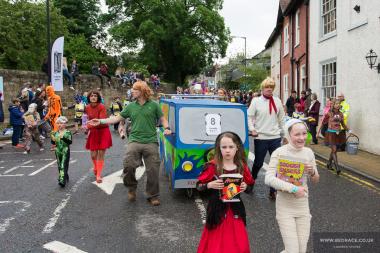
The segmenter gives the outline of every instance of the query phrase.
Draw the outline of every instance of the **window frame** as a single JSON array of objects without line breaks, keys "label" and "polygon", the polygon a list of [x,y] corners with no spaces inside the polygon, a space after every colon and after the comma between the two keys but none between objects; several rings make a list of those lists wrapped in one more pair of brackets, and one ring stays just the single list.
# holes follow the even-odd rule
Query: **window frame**
[{"label": "window frame", "polygon": [[[337,32],[337,6],[336,4],[337,0],[321,0],[320,3],[320,13],[321,23],[320,21],[321,29],[320,27],[321,37],[329,36]],[[333,8],[329,8],[332,2],[336,5]],[[325,24],[325,17],[328,20]],[[330,30],[333,28],[334,26],[334,30]],[[328,8],[330,9],[328,11],[327,8]]]},{"label": "window frame", "polygon": [[328,97],[332,98],[336,97],[337,81],[337,60],[338,59],[334,58],[320,63],[320,78],[321,86],[320,84],[322,97],[321,101],[324,106],[326,105],[326,98]]},{"label": "window frame", "polygon": [[295,17],[295,31],[296,29],[295,43],[294,47],[296,47],[300,45],[300,10],[297,10]]},{"label": "window frame", "polygon": [[284,51],[284,55],[283,57],[287,56],[289,53],[289,24],[287,24],[284,28],[284,48],[283,53]]}]

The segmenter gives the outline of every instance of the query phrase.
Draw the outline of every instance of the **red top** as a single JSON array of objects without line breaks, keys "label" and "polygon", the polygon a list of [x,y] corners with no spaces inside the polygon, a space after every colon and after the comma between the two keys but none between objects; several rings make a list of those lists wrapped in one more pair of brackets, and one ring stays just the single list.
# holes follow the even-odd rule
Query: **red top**
[{"label": "red top", "polygon": [[[217,179],[213,176],[216,176],[216,165],[214,160],[210,161],[212,162],[209,162],[204,171],[200,174],[198,178],[199,182],[204,184],[214,180],[216,180]],[[247,185],[253,185],[255,181],[252,176],[250,171],[249,170],[247,165],[245,164],[244,163],[243,180]],[[227,173],[229,172],[227,171],[226,171]]]},{"label": "red top", "polygon": [[[95,119],[103,119],[107,118],[107,114],[106,109],[104,105],[100,103],[98,103],[94,106],[91,104],[87,105],[85,109],[85,112],[88,116],[88,120]],[[93,126],[88,124],[87,126],[89,129],[94,128],[104,128],[109,127],[105,124],[102,124],[97,126]]]}]

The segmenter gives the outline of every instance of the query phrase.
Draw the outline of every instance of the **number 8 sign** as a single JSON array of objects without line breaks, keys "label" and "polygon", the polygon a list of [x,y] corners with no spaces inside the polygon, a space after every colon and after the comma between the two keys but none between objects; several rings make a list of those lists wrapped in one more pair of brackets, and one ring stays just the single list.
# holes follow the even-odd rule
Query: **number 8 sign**
[{"label": "number 8 sign", "polygon": [[206,113],[205,116],[206,134],[206,135],[210,136],[215,135],[219,135],[221,132],[221,115],[219,114],[210,114]]}]

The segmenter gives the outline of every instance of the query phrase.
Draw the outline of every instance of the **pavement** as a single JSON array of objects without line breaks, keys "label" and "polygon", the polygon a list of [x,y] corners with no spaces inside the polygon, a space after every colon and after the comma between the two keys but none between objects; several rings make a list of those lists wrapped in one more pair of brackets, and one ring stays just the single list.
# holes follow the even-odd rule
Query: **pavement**
[{"label": "pavement", "polygon": [[[343,169],[364,177],[373,181],[380,183],[380,156],[364,151],[358,149],[358,153],[355,155],[348,154],[347,152],[338,152],[338,163]],[[324,145],[323,139],[320,139],[318,145],[312,145],[308,146],[314,151],[317,160],[321,160],[325,163],[328,161],[330,153],[330,148]]]}]

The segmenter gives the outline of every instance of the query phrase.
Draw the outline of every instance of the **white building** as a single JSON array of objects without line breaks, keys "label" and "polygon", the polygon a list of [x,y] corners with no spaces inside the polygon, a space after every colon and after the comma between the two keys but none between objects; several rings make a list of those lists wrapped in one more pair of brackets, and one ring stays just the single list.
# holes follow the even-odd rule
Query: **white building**
[{"label": "white building", "polygon": [[370,69],[365,57],[371,48],[379,55],[378,62],[380,57],[380,0],[310,0],[310,34],[309,38],[310,52],[310,88],[319,95],[320,101],[324,107],[326,97],[334,97],[342,91],[345,96],[346,100],[350,105],[350,114],[348,122],[349,128],[360,137],[360,148],[376,154],[380,154],[380,118],[379,114],[380,102],[380,74],[375,69]]},{"label": "white building", "polygon": [[[280,62],[281,58],[281,35],[277,28],[277,26],[274,31],[272,33],[266,45],[266,49],[270,49],[271,59],[271,65],[270,69],[271,77],[275,80],[276,86],[274,91],[274,95],[278,97],[280,97],[280,89],[281,85],[280,80],[280,72],[281,66]],[[287,98],[285,98],[284,105],[285,103]]]}]

